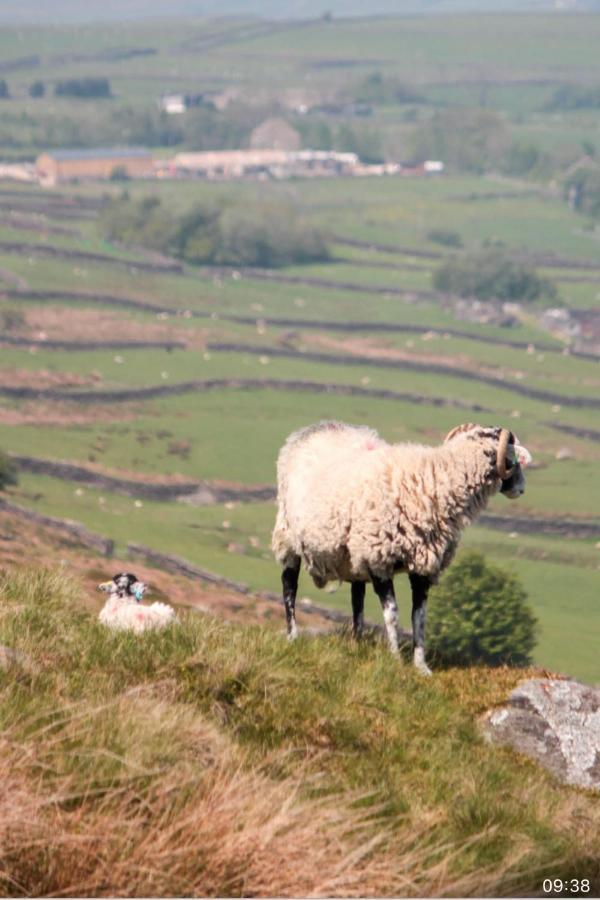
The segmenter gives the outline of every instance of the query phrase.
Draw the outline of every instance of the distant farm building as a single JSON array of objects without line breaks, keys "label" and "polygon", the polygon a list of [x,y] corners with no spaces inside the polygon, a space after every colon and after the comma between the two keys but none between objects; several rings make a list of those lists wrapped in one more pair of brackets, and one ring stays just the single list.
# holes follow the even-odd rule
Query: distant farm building
[{"label": "distant farm building", "polygon": [[176,115],[185,113],[188,109],[200,107],[216,108],[212,98],[215,92],[209,93],[204,93],[184,94],[182,93],[162,95],[158,102],[158,106],[161,111],[171,115]]},{"label": "distant farm building", "polygon": [[134,178],[152,177],[154,173],[153,160],[149,152],[142,148],[102,148],[96,149],[57,150],[41,154],[36,161],[36,169],[40,183],[48,185],[71,181],[108,179],[119,174],[125,177]]},{"label": "distant farm building", "polygon": [[187,108],[186,99],[184,94],[171,94],[167,95],[163,95],[159,101],[159,109],[167,114],[172,115],[183,114]]},{"label": "distant farm building", "polygon": [[177,153],[167,164],[163,171],[157,171],[165,177],[174,176],[186,177],[192,175],[213,180],[223,180],[252,177],[259,178],[283,178],[296,175],[313,177],[349,174],[358,163],[358,157],[352,153],[339,153],[332,151],[288,151],[276,149],[252,149],[242,150]]},{"label": "distant farm building", "polygon": [[272,118],[264,121],[253,130],[250,137],[250,145],[251,149],[295,151],[300,149],[301,140],[299,132],[290,125],[284,119],[278,118]]}]

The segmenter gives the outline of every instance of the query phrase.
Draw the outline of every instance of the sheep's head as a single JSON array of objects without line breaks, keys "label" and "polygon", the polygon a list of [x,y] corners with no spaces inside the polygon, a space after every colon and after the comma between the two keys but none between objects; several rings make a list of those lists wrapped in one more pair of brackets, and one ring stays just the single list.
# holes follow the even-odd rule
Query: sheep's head
[{"label": "sheep's head", "polygon": [[136,575],[132,573],[117,573],[111,580],[100,584],[99,589],[122,599],[130,597],[134,597],[138,601],[142,600],[143,595],[147,588],[146,584],[138,580]]},{"label": "sheep's head", "polygon": [[451,430],[445,438],[444,442],[451,441],[461,434],[473,440],[488,442],[492,445],[490,455],[494,471],[501,483],[500,492],[510,499],[516,499],[524,493],[525,485],[523,469],[532,462],[531,454],[519,441],[512,431],[499,427],[482,427],[469,422],[458,426]]}]

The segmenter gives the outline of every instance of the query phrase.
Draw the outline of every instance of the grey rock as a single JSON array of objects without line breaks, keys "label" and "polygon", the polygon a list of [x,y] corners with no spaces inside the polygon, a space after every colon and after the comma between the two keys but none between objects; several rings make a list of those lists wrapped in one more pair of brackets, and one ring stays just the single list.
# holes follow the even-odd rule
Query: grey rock
[{"label": "grey rock", "polygon": [[483,722],[484,735],[492,742],[507,745],[535,760],[567,784],[600,790],[600,689],[572,680],[546,679],[532,679],[521,684],[511,693],[507,706],[486,713]]}]

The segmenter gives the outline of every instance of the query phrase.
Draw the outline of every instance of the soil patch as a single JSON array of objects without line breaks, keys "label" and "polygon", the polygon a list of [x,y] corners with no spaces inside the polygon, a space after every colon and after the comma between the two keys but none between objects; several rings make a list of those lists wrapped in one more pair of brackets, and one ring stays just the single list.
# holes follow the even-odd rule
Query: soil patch
[{"label": "soil patch", "polygon": [[137,340],[141,342],[160,341],[182,342],[190,346],[202,347],[206,333],[202,331],[179,328],[162,321],[149,322],[146,318],[133,320],[124,316],[101,310],[69,308],[67,316],[64,308],[51,306],[30,309],[25,312],[26,328],[14,331],[15,335],[42,341],[48,339],[53,340],[86,341]]},{"label": "soil patch", "polygon": [[[85,427],[92,426],[100,422],[118,422],[133,421],[142,414],[136,405],[119,405],[118,409],[98,407],[88,410],[65,403],[52,404],[51,410],[46,402],[20,402],[18,408],[0,407],[0,423],[13,426],[30,425],[41,427]],[[147,415],[149,411],[145,410],[143,414]]]},{"label": "soil patch", "polygon": [[5,385],[13,387],[28,387],[44,389],[58,387],[78,387],[91,386],[97,383],[98,379],[90,375],[82,375],[77,373],[53,371],[42,369],[33,370],[13,368],[0,369],[0,381]]}]

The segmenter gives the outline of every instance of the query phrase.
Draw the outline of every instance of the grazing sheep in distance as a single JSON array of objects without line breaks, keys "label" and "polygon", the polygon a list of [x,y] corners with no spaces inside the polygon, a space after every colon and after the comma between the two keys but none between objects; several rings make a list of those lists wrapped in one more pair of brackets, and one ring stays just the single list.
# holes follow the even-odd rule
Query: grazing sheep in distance
[{"label": "grazing sheep in distance", "polygon": [[520,445],[512,432],[500,427],[484,427],[468,423],[454,428],[437,448],[407,443],[390,445],[371,429],[328,420],[291,434],[278,457],[278,512],[272,540],[274,555],[283,568],[282,582],[289,640],[296,638],[295,603],[301,560],[318,588],[333,580],[351,583],[354,635],[361,636],[366,582],[371,582],[381,603],[390,649],[398,654],[397,609],[393,585],[394,574],[407,571],[412,591],[413,659],[419,672],[431,674],[425,662],[424,639],[427,594],[454,556],[463,528],[482,512],[491,496],[499,491],[512,500],[525,492],[522,468],[532,460],[528,451]]},{"label": "grazing sheep in distance", "polygon": [[99,615],[99,621],[110,628],[118,630],[128,630],[138,633],[151,629],[163,628],[176,621],[176,615],[173,608],[163,603],[156,602],[148,606],[143,606],[140,602],[148,586],[137,579],[133,573],[117,573],[112,580],[98,585],[99,589],[108,593],[109,597]]}]

